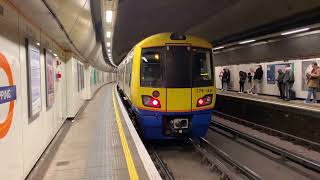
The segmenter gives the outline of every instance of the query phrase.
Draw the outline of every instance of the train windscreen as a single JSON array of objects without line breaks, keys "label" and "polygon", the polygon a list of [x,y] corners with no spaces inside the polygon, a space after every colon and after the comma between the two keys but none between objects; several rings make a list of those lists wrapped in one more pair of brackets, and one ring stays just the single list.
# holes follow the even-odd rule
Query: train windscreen
[{"label": "train windscreen", "polygon": [[162,75],[161,66],[162,56],[161,54],[162,48],[147,48],[142,50],[141,61],[141,68],[140,72],[141,74],[140,82],[142,87],[161,87],[162,85]]},{"label": "train windscreen", "polygon": [[210,49],[197,48],[188,46],[165,46],[167,47],[149,48],[142,49],[141,60],[141,71],[140,69],[141,77],[140,82],[142,87],[155,87],[178,88],[205,87],[209,86],[213,86],[213,67],[211,53]]},{"label": "train windscreen", "polygon": [[200,87],[213,86],[213,70],[212,72],[213,67],[210,49],[200,49],[194,48],[192,54],[192,86],[195,87]]},{"label": "train windscreen", "polygon": [[189,46],[167,46],[166,49],[165,68],[165,78],[166,76],[165,83],[165,87],[170,88],[190,88],[192,84],[191,69],[191,51]]}]

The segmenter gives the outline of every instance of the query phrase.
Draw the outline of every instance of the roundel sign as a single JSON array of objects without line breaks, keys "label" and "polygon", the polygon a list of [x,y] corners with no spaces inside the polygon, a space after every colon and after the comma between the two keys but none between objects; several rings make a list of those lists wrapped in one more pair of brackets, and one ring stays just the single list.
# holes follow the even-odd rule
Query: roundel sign
[{"label": "roundel sign", "polygon": [[7,79],[8,84],[4,86],[3,87],[4,83],[0,81],[0,107],[1,109],[1,105],[8,103],[9,103],[9,109],[7,113],[4,118],[5,119],[0,119],[0,139],[4,138],[8,132],[10,128],[12,122],[14,110],[14,100],[16,100],[16,87],[14,84],[12,72],[7,60],[5,56],[1,53],[0,54],[0,70],[4,70]]}]

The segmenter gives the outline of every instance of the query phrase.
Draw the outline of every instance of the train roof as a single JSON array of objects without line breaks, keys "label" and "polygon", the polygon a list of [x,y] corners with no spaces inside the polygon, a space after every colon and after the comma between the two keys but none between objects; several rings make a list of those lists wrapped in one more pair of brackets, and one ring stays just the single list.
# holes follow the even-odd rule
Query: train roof
[{"label": "train roof", "polygon": [[195,36],[189,35],[185,35],[185,39],[183,40],[172,40],[171,37],[173,33],[160,33],[151,36],[143,40],[136,45],[137,46],[142,48],[153,47],[164,46],[167,44],[191,44],[191,46],[205,48],[212,48],[212,44],[210,43],[206,40]]}]

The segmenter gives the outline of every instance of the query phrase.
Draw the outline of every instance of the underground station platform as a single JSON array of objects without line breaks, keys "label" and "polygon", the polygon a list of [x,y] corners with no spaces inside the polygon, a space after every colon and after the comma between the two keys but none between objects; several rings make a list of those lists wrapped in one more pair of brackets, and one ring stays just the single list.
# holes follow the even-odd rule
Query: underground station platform
[{"label": "underground station platform", "polygon": [[104,86],[100,89],[92,100],[88,102],[87,106],[78,114],[74,120],[66,122],[56,136],[26,179],[31,180],[38,180],[42,179],[47,180],[60,179],[58,180],[99,179],[161,179],[157,170],[136,131],[126,112],[118,94],[115,89],[115,85],[111,83]]},{"label": "underground station platform", "polygon": [[259,95],[251,95],[244,93],[240,94],[233,91],[217,91],[216,114],[231,116],[236,119],[241,119],[251,123],[256,124],[275,130],[279,131],[318,143],[320,143],[320,136],[319,132],[320,124],[319,120],[320,116],[320,103],[310,103],[306,104],[303,100],[298,100],[284,101],[275,96]]}]

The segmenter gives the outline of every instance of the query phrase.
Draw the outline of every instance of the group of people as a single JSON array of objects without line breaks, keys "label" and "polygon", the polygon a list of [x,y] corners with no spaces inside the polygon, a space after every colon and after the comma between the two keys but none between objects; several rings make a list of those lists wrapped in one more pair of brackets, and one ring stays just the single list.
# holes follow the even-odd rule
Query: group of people
[{"label": "group of people", "polygon": [[294,72],[292,71],[290,66],[289,66],[285,68],[285,72],[281,69],[278,70],[277,84],[279,89],[280,94],[280,98],[284,100],[288,101],[291,99],[295,99],[295,93],[292,89],[293,85],[295,81]]},{"label": "group of people", "polygon": [[[248,94],[253,94],[258,95],[259,92],[260,94],[260,86],[263,76],[263,70],[261,65],[258,65],[258,66],[254,72],[254,70],[250,70],[252,71],[247,73],[243,71],[240,71],[239,74],[239,80],[240,88],[239,93],[244,93],[244,91],[245,83],[248,82],[250,88],[247,90]],[[228,89],[228,86],[230,82],[231,77],[230,74],[230,70],[226,68],[225,68],[220,72],[220,76],[219,74],[222,84],[222,89],[223,91]]]},{"label": "group of people", "polygon": [[[281,99],[288,101],[295,98],[295,91],[292,90],[295,81],[294,72],[289,65],[284,70],[280,69],[278,71],[278,75],[276,79]],[[263,70],[261,65],[258,65],[255,71],[251,69],[250,72],[247,73],[243,71],[239,71],[239,82],[240,86],[239,93],[244,93],[245,82],[248,82],[249,86],[247,93],[257,95],[260,93],[260,88],[263,77]],[[308,89],[308,95],[304,103],[317,103],[318,99],[317,98],[317,91],[319,87],[320,83],[320,68],[316,62],[312,63],[312,68],[311,72],[306,72],[306,76]],[[230,70],[225,67],[220,73],[219,77],[220,77],[222,84],[222,91],[227,90],[231,79]],[[312,97],[312,102],[311,100]]]}]

